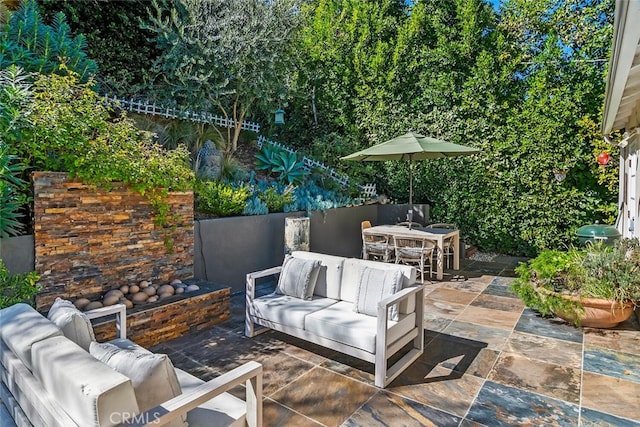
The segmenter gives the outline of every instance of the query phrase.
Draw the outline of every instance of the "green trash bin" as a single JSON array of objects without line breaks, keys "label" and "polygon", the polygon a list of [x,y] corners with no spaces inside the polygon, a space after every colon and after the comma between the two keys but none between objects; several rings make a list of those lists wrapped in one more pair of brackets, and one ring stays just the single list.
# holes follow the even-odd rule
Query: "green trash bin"
[{"label": "green trash bin", "polygon": [[591,244],[597,241],[601,241],[607,245],[612,245],[621,238],[621,234],[614,226],[596,223],[594,224],[586,225],[579,228],[576,233],[578,237],[579,244],[585,246],[583,245]]}]

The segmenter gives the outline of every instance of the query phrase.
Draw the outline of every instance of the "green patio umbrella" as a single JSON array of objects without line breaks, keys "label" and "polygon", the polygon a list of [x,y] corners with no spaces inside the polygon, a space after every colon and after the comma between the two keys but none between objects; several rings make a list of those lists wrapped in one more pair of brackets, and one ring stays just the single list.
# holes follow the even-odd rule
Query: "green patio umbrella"
[{"label": "green patio umbrella", "polygon": [[415,160],[422,160],[470,155],[478,153],[478,149],[448,142],[425,136],[410,131],[405,134],[341,158],[343,160],[375,161],[406,160],[409,162],[409,180],[410,184],[409,193],[409,204],[412,210],[413,205],[412,200],[412,195],[413,191],[412,184],[412,162]]}]

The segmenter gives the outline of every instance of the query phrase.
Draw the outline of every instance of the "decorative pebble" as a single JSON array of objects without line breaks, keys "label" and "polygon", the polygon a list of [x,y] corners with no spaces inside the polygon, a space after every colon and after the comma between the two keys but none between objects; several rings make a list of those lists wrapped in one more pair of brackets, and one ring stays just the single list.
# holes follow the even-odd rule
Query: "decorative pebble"
[{"label": "decorative pebble", "polygon": [[153,286],[149,286],[145,288],[141,291],[150,296],[152,296],[156,295],[156,290]]},{"label": "decorative pebble", "polygon": [[148,303],[152,303],[158,301],[158,296],[156,295],[152,296],[150,296],[147,300]]},{"label": "decorative pebble", "polygon": [[119,288],[119,290],[124,294],[130,293],[129,292],[129,287],[128,285],[124,285]]},{"label": "decorative pebble", "polygon": [[175,286],[183,283],[182,282],[180,279],[175,279],[170,282],[170,285]]},{"label": "decorative pebble", "polygon": [[134,305],[133,305],[132,301],[129,300],[123,297],[123,298],[120,299],[119,303],[123,304],[125,305],[127,309],[132,309]]},{"label": "decorative pebble", "polygon": [[134,294],[139,292],[140,291],[140,287],[136,285],[131,285],[129,289],[129,293]]},{"label": "decorative pebble", "polygon": [[123,297],[113,294],[111,295],[105,296],[102,301],[102,302],[104,305],[105,306],[110,306],[115,304]]},{"label": "decorative pebble", "polygon": [[135,293],[132,299],[132,302],[135,304],[139,304],[145,302],[148,298],[149,297],[146,293],[142,292],[137,292],[139,293]]},{"label": "decorative pebble", "polygon": [[79,310],[83,310],[91,301],[89,299],[85,298],[78,298],[74,303],[74,304]]},{"label": "decorative pebble", "polygon": [[118,297],[118,298],[124,295],[123,292],[118,289],[112,289],[105,293],[105,294],[103,298],[109,297],[113,295]]},{"label": "decorative pebble", "polygon": [[169,293],[172,295],[175,293],[175,289],[170,285],[163,285],[159,287],[157,291],[158,294]]},{"label": "decorative pebble", "polygon": [[85,306],[84,310],[87,311],[93,310],[98,308],[102,308],[103,306],[104,305],[100,302],[96,301],[92,302],[91,302]]},{"label": "decorative pebble", "polygon": [[167,293],[162,293],[158,295],[160,300],[168,298],[172,296],[173,296],[173,294]]},{"label": "decorative pebble", "polygon": [[185,292],[185,288],[179,287],[175,289],[175,294],[181,294]]},{"label": "decorative pebble", "polygon": [[143,289],[149,286],[150,286],[150,282],[149,282],[145,280],[143,280],[138,283],[139,288]]},{"label": "decorative pebble", "polygon": [[194,285],[191,285],[187,286],[185,290],[186,292],[190,292],[195,291],[200,289],[198,285],[192,284]]}]

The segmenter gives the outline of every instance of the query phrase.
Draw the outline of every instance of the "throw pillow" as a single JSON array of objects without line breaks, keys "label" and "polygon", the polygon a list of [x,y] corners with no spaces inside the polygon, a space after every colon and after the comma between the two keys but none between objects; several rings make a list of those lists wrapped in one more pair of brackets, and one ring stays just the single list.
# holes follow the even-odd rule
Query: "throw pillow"
[{"label": "throw pillow", "polygon": [[287,256],[284,261],[276,289],[276,293],[280,294],[287,295],[305,300],[311,300],[313,295],[320,268],[320,260],[304,259]]},{"label": "throw pillow", "polygon": [[[144,412],[181,394],[181,390],[174,367],[167,355],[151,353],[145,350],[128,350],[109,343],[101,343],[93,342],[90,347],[90,354],[113,369],[128,377],[132,383],[139,409]],[[186,416],[165,424],[172,427],[186,427]]]},{"label": "throw pillow", "polygon": [[[402,285],[402,271],[395,269],[379,269],[366,266],[361,269],[356,297],[356,301],[354,305],[354,311],[364,314],[377,317],[378,313],[377,308],[380,301],[389,296],[394,294],[400,290]],[[388,320],[398,321],[398,307],[395,303],[389,311]]]},{"label": "throw pillow", "polygon": [[89,351],[90,343],[95,341],[95,337],[92,325],[88,317],[83,313],[78,310],[72,302],[57,297],[48,313],[47,318],[61,330],[64,336],[77,344],[85,350]]}]

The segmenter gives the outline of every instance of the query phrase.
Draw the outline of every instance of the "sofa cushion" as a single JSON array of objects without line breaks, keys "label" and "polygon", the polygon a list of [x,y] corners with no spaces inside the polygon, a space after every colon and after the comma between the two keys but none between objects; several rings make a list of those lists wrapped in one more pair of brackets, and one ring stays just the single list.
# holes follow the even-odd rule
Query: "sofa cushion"
[{"label": "sofa cushion", "polygon": [[131,381],[126,377],[97,360],[75,343],[62,335],[35,342],[32,347],[33,374],[41,382],[43,391],[55,397],[57,403],[75,422],[79,426],[113,426],[121,424],[123,419],[139,412],[137,401]]},{"label": "sofa cushion", "polygon": [[[355,302],[357,293],[360,274],[362,268],[367,266],[384,270],[401,270],[403,277],[402,284],[402,288],[408,287],[416,282],[416,268],[411,266],[399,264],[381,262],[369,260],[365,260],[354,258],[349,258],[344,261],[344,265],[341,292],[339,299],[350,302]],[[400,303],[399,313],[409,313],[415,311],[415,300],[411,298],[406,302]]]},{"label": "sofa cushion", "polygon": [[56,298],[48,313],[47,318],[62,330],[64,336],[76,343],[86,351],[89,351],[89,347],[90,343],[96,340],[91,322],[87,316],[78,310],[72,302],[60,298]]},{"label": "sofa cushion", "polygon": [[336,300],[314,296],[311,300],[303,300],[285,295],[273,294],[269,294],[256,299],[255,298],[250,308],[251,315],[277,323],[300,329],[305,329],[305,317],[309,314],[327,307],[337,302]]},{"label": "sofa cushion", "polygon": [[[331,306],[308,315],[305,320],[305,329],[309,332],[365,351],[374,354],[376,350],[377,318],[360,313],[354,312],[352,303],[342,301]],[[388,321],[388,344],[391,344],[415,328],[415,313],[399,315],[399,321]]]},{"label": "sofa cushion", "polygon": [[44,339],[56,336],[62,336],[62,333],[58,327],[44,317],[33,308],[26,304],[20,303],[0,310],[0,335],[6,345],[25,365],[30,370],[32,370],[31,350],[33,344]]},{"label": "sofa cushion", "polygon": [[295,258],[291,256],[286,256],[281,271],[276,289],[276,293],[290,296],[306,300],[311,300],[318,276],[320,265],[319,260]]},{"label": "sofa cushion", "polygon": [[[181,394],[181,389],[173,366],[169,358],[163,354],[155,354],[143,349],[125,350],[113,344],[92,342],[90,346],[90,354],[113,369],[131,379],[140,411],[144,412]],[[165,425],[176,427],[185,426],[184,419],[177,419]]]},{"label": "sofa cushion", "polygon": [[[378,303],[385,298],[394,294],[400,290],[402,281],[402,273],[398,270],[386,270],[364,266],[361,270],[356,298],[354,305],[354,311],[372,316],[378,316]],[[394,304],[388,312],[388,319],[393,320],[398,320],[398,311],[397,304]]]},{"label": "sofa cushion", "polygon": [[342,257],[317,253],[304,251],[293,251],[292,256],[296,258],[309,259],[314,259],[319,260],[321,265],[315,287],[314,295],[330,298],[336,300],[340,300],[340,292],[342,277],[343,264],[346,258]]}]

